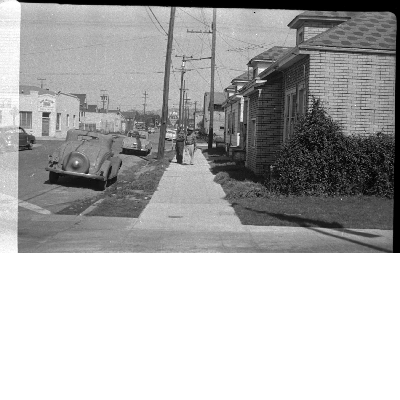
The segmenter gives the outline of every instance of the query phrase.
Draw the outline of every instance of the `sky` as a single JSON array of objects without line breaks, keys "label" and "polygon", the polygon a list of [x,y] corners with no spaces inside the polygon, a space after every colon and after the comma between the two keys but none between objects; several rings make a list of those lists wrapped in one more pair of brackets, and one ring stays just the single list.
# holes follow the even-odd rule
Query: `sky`
[{"label": "sky", "polygon": [[[69,93],[85,93],[89,104],[100,104],[101,91],[105,90],[110,97],[109,109],[119,108],[124,111],[134,109],[143,112],[144,95],[146,91],[146,111],[160,111],[162,107],[165,61],[171,7],[149,6],[72,5],[44,3],[21,3],[21,39],[20,84],[41,86],[38,78],[44,78],[43,85],[51,90]],[[247,70],[247,62],[256,55],[274,46],[295,46],[295,30],[288,28],[288,23],[303,10],[218,8],[216,24],[216,58],[215,91],[222,92],[236,76]],[[172,61],[169,91],[169,110],[179,106],[180,71],[182,56],[197,58],[211,57],[211,36],[210,32],[213,8],[176,7]],[[196,109],[202,108],[204,93],[210,91],[211,65],[210,59],[186,62],[185,83],[192,106],[197,100]],[[188,30],[199,31],[203,33],[189,33]]]}]

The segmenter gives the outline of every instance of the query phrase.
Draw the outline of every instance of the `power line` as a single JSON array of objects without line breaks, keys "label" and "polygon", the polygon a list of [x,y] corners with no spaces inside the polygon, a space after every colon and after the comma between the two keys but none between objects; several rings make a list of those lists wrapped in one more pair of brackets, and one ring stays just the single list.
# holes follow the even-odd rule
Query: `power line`
[{"label": "power line", "polygon": [[161,24],[158,20],[154,13],[150,7],[149,5],[148,7],[149,9],[158,23],[165,33],[167,36],[168,34],[165,30]]},{"label": "power line", "polygon": [[150,20],[155,27],[159,33],[161,33],[164,37],[164,35],[159,29],[152,19],[149,13],[148,12],[147,8],[145,7],[146,12]]},{"label": "power line", "polygon": [[185,13],[199,22],[205,25],[206,26],[210,26],[208,25],[204,22],[201,21],[192,15],[187,12],[181,8],[178,8]]}]

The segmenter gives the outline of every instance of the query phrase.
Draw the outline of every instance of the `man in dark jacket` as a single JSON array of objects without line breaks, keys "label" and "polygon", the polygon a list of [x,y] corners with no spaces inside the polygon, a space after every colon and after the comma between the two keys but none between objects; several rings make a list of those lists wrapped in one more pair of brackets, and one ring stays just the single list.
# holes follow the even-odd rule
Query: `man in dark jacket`
[{"label": "man in dark jacket", "polygon": [[175,148],[176,154],[177,163],[182,164],[183,162],[183,156],[185,141],[185,137],[184,132],[182,127],[179,127],[177,131],[176,142]]}]

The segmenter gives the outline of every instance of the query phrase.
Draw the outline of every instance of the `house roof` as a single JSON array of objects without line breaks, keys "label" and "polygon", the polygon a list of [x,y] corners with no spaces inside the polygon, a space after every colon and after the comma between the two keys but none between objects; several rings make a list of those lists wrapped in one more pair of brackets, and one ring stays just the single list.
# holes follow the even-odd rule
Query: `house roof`
[{"label": "house roof", "polygon": [[80,101],[80,105],[84,106],[83,105],[85,104],[86,100],[86,94],[71,94],[74,96],[78,97]]},{"label": "house roof", "polygon": [[284,53],[289,49],[289,47],[275,46],[254,57],[248,62],[248,65],[254,61],[270,61],[274,62],[275,61]]},{"label": "house roof", "polygon": [[[225,93],[221,92],[214,92],[214,105],[222,105],[222,104],[225,100],[226,96]],[[210,94],[210,92],[206,92],[205,94],[209,96]]]},{"label": "house roof", "polygon": [[89,112],[96,112],[97,108],[97,105],[87,105],[86,111],[87,110]]},{"label": "house roof", "polygon": [[396,50],[396,16],[390,12],[364,12],[357,14],[354,18],[330,29],[300,44],[298,48],[307,47],[319,46],[330,47],[367,49],[382,50]]},{"label": "house roof", "polygon": [[121,112],[121,114],[122,114],[124,118],[129,119],[134,119],[136,115],[136,112],[132,111],[124,111],[126,112]]},{"label": "house roof", "polygon": [[56,93],[52,91],[40,88],[40,87],[28,85],[19,85],[19,93],[22,94],[30,94],[31,91],[35,91],[39,92],[39,95],[45,94],[49,94],[54,96]]},{"label": "house roof", "polygon": [[236,81],[247,81],[252,79],[252,68],[249,68],[249,70],[234,78],[233,78],[231,82]]},{"label": "house roof", "polygon": [[345,11],[305,11],[294,18],[287,26],[294,29],[298,29],[305,20],[311,21],[309,20],[319,21],[323,20],[328,21],[345,21],[355,16],[361,12]]}]

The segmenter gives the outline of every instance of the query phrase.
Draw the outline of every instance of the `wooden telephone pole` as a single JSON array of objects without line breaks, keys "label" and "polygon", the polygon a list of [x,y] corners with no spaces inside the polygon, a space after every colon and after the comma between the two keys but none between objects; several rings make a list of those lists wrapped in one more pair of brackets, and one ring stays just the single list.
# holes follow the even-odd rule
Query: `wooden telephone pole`
[{"label": "wooden telephone pole", "polygon": [[214,113],[214,82],[215,58],[216,36],[216,8],[214,8],[213,11],[212,37],[212,43],[211,66],[211,77],[210,100],[209,106],[210,110],[210,120],[208,140],[208,150],[212,149],[213,139],[213,135]]},{"label": "wooden telephone pole", "polygon": [[170,18],[167,47],[165,66],[164,82],[163,99],[163,103],[161,120],[160,135],[159,139],[157,159],[160,160],[164,158],[165,138],[166,130],[168,118],[168,109],[169,87],[171,64],[172,44],[173,40],[173,36],[175,13],[176,7],[171,7]]}]

